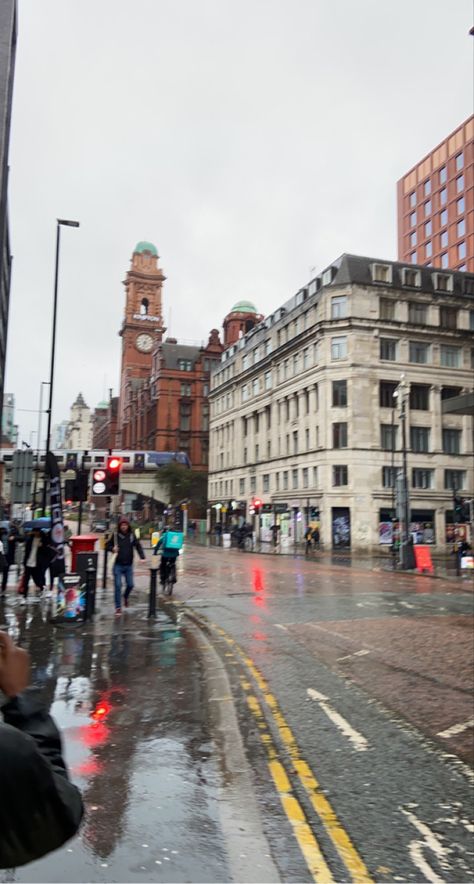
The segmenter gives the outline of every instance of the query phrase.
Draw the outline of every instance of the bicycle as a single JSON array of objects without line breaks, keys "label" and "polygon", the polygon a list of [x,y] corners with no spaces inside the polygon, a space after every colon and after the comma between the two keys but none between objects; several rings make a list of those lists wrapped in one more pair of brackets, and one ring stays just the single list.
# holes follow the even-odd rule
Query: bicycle
[{"label": "bicycle", "polygon": [[168,559],[165,559],[166,564],[165,579],[162,587],[163,591],[163,594],[169,597],[173,594],[173,588],[176,581],[176,577],[175,560],[171,558]]}]

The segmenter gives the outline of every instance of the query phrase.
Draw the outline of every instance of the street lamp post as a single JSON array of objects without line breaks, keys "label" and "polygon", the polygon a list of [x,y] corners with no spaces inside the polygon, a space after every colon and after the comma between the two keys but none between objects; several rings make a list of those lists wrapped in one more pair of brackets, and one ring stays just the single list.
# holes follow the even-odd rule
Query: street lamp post
[{"label": "street lamp post", "polygon": [[65,219],[57,219],[56,240],[55,274],[54,285],[53,313],[52,336],[50,377],[49,386],[49,402],[47,412],[48,416],[45,455],[44,488],[43,489],[43,515],[45,515],[46,507],[46,489],[47,485],[46,476],[46,458],[50,448],[51,426],[52,410],[53,390],[55,359],[56,333],[57,306],[60,242],[60,226],[79,227],[79,222]]},{"label": "street lamp post", "polygon": [[409,386],[405,380],[405,376],[403,373],[396,392],[400,406],[400,419],[402,438],[401,437],[402,455],[402,479],[401,504],[402,522],[400,534],[400,565],[402,569],[409,569],[412,565],[412,558],[410,554],[409,531],[410,520],[409,516],[410,512],[410,507],[408,485],[407,452],[406,424],[407,408],[407,401]]},{"label": "street lamp post", "polygon": [[38,419],[37,444],[36,466],[34,474],[33,499],[33,516],[36,506],[36,502],[38,475],[40,466],[41,444],[41,431],[43,408],[43,387],[49,385],[49,381],[41,381],[40,386],[39,406]]}]

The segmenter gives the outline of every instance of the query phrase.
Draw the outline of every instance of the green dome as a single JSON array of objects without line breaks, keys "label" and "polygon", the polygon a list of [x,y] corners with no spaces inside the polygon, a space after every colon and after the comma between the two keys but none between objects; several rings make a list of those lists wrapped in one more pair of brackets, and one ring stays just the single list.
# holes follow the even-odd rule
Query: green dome
[{"label": "green dome", "polygon": [[232,313],[236,312],[249,313],[253,313],[257,314],[257,309],[254,304],[248,301],[238,301],[233,307],[231,311]]},{"label": "green dome", "polygon": [[149,242],[145,241],[140,241],[136,246],[133,253],[142,253],[148,251],[154,256],[158,257],[158,253],[155,245]]},{"label": "green dome", "polygon": [[98,409],[107,409],[109,406],[109,402],[108,402],[104,400],[99,402],[96,407]]}]

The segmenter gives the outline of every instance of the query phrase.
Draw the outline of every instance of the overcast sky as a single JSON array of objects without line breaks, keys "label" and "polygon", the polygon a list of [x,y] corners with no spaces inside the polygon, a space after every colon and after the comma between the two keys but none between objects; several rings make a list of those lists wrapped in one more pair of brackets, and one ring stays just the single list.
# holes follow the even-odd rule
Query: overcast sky
[{"label": "overcast sky", "polygon": [[[320,271],[344,251],[396,259],[396,180],[473,111],[472,0],[138,0],[19,0],[19,28],[10,155],[10,210],[13,268],[6,391],[15,393],[18,409],[38,409],[40,382],[49,378],[55,227],[56,217],[78,219],[82,227],[62,231],[57,361],[53,423],[66,418],[79,389],[92,407],[103,397],[105,388],[119,386],[120,342],[118,335],[124,304],[123,281],[134,245],[143,238],[156,243],[165,275],[164,314],[170,333],[184,340],[203,340],[238,299],[252,299],[263,313],[270,312],[308,281],[313,267]],[[17,411],[24,440],[37,427],[37,414]]]}]

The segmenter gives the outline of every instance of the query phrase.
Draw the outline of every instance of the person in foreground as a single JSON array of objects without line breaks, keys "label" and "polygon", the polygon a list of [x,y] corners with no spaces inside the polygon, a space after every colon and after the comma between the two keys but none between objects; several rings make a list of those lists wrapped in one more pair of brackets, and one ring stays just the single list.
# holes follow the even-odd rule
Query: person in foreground
[{"label": "person in foreground", "polygon": [[60,734],[53,720],[43,707],[35,688],[27,688],[29,681],[29,656],[26,651],[17,647],[5,632],[0,632],[0,705],[3,719],[0,723],[0,869],[12,868],[31,862],[60,847],[77,832],[83,816],[83,803],[79,790],[70,781],[62,755]]},{"label": "person in foreground", "polygon": [[124,605],[128,608],[128,600],[134,586],[133,561],[135,549],[137,551],[141,559],[146,559],[141,543],[132,531],[130,524],[126,518],[121,517],[118,526],[118,532],[112,536],[107,545],[108,550],[117,554],[113,568],[115,591],[115,611],[118,616],[122,613],[121,601],[122,587],[122,579],[125,578],[126,588],[124,595]]}]

